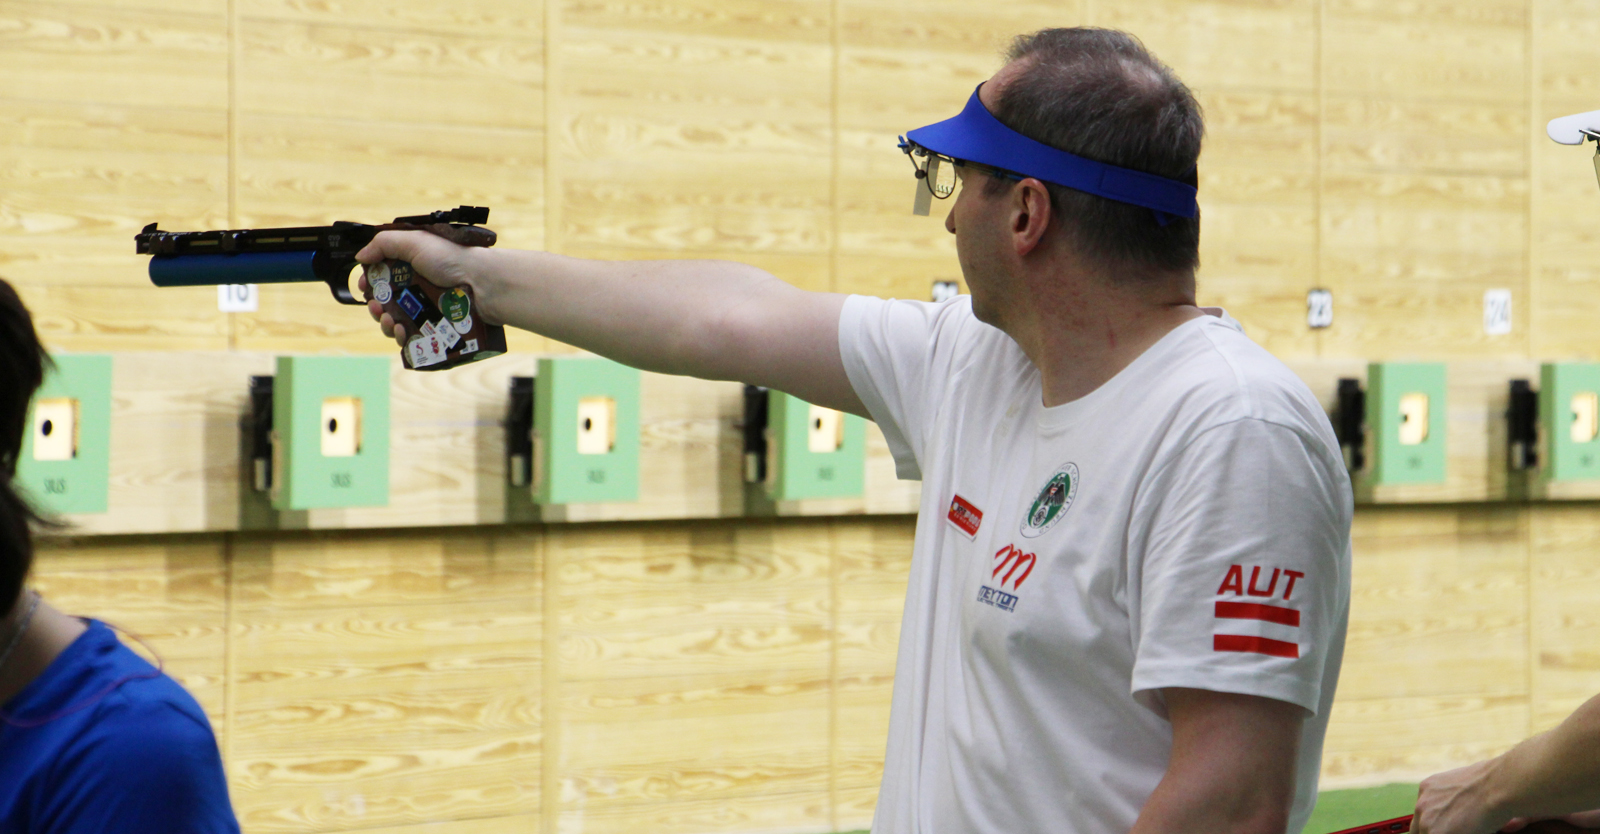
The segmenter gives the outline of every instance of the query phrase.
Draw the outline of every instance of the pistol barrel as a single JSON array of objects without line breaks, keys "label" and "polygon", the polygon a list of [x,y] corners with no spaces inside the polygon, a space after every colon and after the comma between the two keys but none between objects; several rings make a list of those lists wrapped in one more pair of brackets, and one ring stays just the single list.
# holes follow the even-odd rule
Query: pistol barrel
[{"label": "pistol barrel", "polygon": [[236,254],[156,255],[149,264],[149,274],[153,284],[160,287],[305,282],[322,282],[314,265],[317,253],[313,251],[285,251]]}]

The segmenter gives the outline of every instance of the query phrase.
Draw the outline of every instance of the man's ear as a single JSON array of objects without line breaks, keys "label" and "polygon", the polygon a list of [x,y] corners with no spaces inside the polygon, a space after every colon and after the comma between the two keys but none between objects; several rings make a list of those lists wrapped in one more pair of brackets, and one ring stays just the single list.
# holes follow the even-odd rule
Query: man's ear
[{"label": "man's ear", "polygon": [[1026,178],[1015,184],[1011,191],[1012,204],[1011,225],[1014,246],[1019,256],[1026,256],[1038,247],[1048,229],[1052,219],[1052,208],[1049,194],[1043,182],[1033,178]]}]

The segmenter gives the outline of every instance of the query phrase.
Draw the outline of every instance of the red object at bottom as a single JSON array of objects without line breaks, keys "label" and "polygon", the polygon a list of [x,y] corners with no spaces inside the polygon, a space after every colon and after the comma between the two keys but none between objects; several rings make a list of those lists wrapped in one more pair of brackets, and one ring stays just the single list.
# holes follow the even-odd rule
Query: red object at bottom
[{"label": "red object at bottom", "polygon": [[1345,829],[1331,834],[1401,834],[1410,831],[1413,815],[1405,816]]},{"label": "red object at bottom", "polygon": [[[1346,829],[1330,834],[1403,834],[1411,830],[1413,815],[1405,816]],[[1560,819],[1547,819],[1530,823],[1516,834],[1580,834],[1586,830]]]}]

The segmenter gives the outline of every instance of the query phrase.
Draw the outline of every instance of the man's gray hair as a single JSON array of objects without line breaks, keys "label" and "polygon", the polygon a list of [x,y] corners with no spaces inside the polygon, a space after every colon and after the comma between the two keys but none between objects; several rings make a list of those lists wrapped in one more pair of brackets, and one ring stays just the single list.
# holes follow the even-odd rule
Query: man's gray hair
[{"label": "man's gray hair", "polygon": [[[1009,61],[1024,61],[1023,69],[1002,89],[994,115],[1008,127],[1045,144],[1092,160],[1194,183],[1204,130],[1201,108],[1189,89],[1133,35],[1115,30],[1081,27],[1048,29],[1016,38],[1007,55]],[[1060,228],[1080,253],[1110,270],[1139,274],[1192,272],[1198,265],[1199,218],[1173,218],[1162,226],[1151,210],[1047,183]],[[991,195],[1005,191],[1010,183],[993,178],[985,186]]]}]

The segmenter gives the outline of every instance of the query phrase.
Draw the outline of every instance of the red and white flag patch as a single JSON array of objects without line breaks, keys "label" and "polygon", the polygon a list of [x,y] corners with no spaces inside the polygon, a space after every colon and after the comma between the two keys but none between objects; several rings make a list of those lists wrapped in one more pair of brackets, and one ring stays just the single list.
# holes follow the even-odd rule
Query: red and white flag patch
[{"label": "red and white flag patch", "polygon": [[948,520],[970,540],[974,539],[981,523],[983,514],[976,506],[962,497],[958,494],[954,494],[947,516]]},{"label": "red and white flag patch", "polygon": [[[1303,572],[1273,568],[1266,574],[1261,566],[1252,566],[1247,584],[1243,566],[1231,565],[1216,593],[1222,598],[1215,602],[1213,650],[1219,652],[1242,652],[1294,659],[1300,657],[1299,630],[1301,623],[1301,611],[1279,603],[1289,602],[1298,580],[1304,577]],[[1262,601],[1244,601],[1253,597]]]}]

